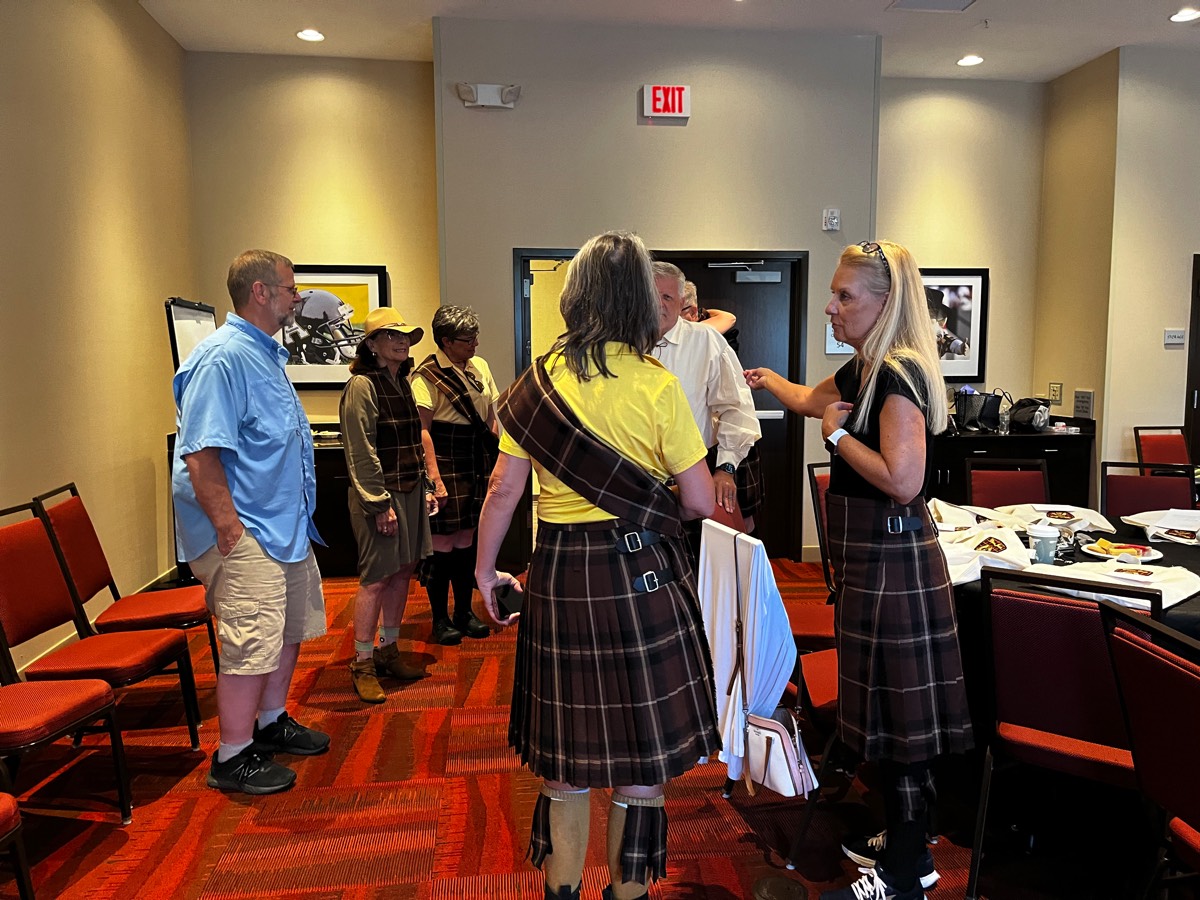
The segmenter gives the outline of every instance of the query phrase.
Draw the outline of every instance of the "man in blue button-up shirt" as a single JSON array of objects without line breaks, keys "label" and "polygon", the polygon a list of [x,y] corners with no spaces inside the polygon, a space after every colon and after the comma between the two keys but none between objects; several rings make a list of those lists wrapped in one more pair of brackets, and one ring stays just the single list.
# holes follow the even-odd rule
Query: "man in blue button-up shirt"
[{"label": "man in blue button-up shirt", "polygon": [[285,711],[286,697],[302,641],[326,633],[326,619],[320,577],[309,541],[320,540],[312,520],[315,503],[314,459],[310,425],[285,371],[289,353],[271,336],[294,320],[299,300],[291,260],[270,251],[252,250],[241,254],[229,268],[228,285],[234,308],[223,326],[196,347],[174,378],[178,430],[172,476],[179,553],[206,587],[209,607],[218,621],[222,655],[216,690],[221,741],[206,782],[213,787],[261,795],[289,789],[296,772],[271,760],[272,751],[313,755],[328,750],[329,736],[302,726]]}]

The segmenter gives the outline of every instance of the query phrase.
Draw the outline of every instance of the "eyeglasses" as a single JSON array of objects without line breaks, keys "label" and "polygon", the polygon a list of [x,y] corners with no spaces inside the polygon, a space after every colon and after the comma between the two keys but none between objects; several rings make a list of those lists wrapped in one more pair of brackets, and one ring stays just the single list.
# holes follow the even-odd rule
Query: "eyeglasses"
[{"label": "eyeglasses", "polygon": [[300,294],[298,287],[295,285],[286,285],[279,283],[269,283],[263,282],[263,284],[273,287],[283,288],[285,292],[289,293],[295,298],[299,298]]},{"label": "eyeglasses", "polygon": [[381,328],[375,332],[373,336],[378,337],[382,337],[389,341],[398,341],[402,339],[411,342],[411,336],[394,329]]},{"label": "eyeglasses", "polygon": [[451,341],[469,344],[478,343],[478,334],[462,337],[455,337],[450,339]]},{"label": "eyeglasses", "polygon": [[463,370],[463,374],[464,374],[478,393],[484,393],[484,386],[481,380],[469,371]]},{"label": "eyeglasses", "polygon": [[860,242],[859,246],[863,253],[868,255],[873,254],[877,254],[883,265],[886,275],[890,278],[890,266],[886,257],[880,245],[875,242]]}]

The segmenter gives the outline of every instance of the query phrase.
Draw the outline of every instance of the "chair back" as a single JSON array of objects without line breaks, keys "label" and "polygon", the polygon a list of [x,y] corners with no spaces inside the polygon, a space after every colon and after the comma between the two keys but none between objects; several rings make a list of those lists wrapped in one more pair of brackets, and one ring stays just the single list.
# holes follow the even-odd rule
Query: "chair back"
[{"label": "chair back", "polygon": [[1195,714],[1200,708],[1200,643],[1162,624],[1148,620],[1116,604],[1106,601],[1101,603],[1101,617],[1125,717],[1137,780],[1144,793],[1172,816],[1181,818],[1193,828],[1200,828],[1200,779],[1188,775],[1200,753],[1200,717]]},{"label": "chair back", "polygon": [[1045,460],[999,460],[967,459],[966,464],[967,504],[991,508],[1002,506],[1030,503],[1045,503],[1049,501],[1049,482]]},{"label": "chair back", "polygon": [[[982,580],[993,667],[997,723],[1005,723],[1126,750],[1129,742],[1121,715],[1116,682],[1108,657],[1098,605],[1095,601],[1053,595],[1053,590],[1097,591],[1096,583],[1062,577],[985,568]],[[1103,585],[1103,592],[1142,599],[1159,592],[1117,585]]]},{"label": "chair back", "polygon": [[1195,485],[1194,471],[1190,465],[1155,464],[1152,470],[1139,463],[1102,461],[1101,466],[1101,513],[1107,517],[1120,517],[1153,510],[1172,509],[1190,509],[1194,507]]},{"label": "chair back", "polygon": [[10,648],[22,644],[38,635],[68,623],[73,623],[82,638],[90,633],[86,620],[81,621],[82,612],[74,601],[43,521],[37,517],[31,503],[0,510],[0,518],[27,511],[29,518],[0,526],[0,653],[11,663]]},{"label": "chair back", "polygon": [[1140,426],[1134,428],[1135,444],[1139,463],[1190,464],[1190,453],[1182,428],[1173,426]]},{"label": "chair back", "polygon": [[[34,498],[33,503],[38,515],[45,523],[55,550],[65,571],[69,574],[79,601],[85,603],[107,588],[115,600],[119,598],[106,557],[92,522],[73,482]],[[48,506],[45,500],[68,491],[70,496]]]},{"label": "chair back", "polygon": [[831,593],[836,592],[836,580],[829,552],[826,500],[830,478],[830,463],[813,463],[808,465],[808,473],[815,518],[817,526],[817,535],[826,586]]}]

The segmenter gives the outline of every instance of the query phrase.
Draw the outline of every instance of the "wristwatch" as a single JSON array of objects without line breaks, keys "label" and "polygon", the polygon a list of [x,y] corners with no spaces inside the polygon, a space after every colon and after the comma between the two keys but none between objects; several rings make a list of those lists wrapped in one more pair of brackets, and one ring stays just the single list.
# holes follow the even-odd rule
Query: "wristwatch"
[{"label": "wristwatch", "polygon": [[843,428],[838,428],[825,439],[825,445],[828,451],[833,455],[837,454],[836,448],[839,441],[849,433]]},{"label": "wristwatch", "polygon": [[727,462],[716,466],[716,469],[727,473],[732,476],[736,474],[736,465]]}]

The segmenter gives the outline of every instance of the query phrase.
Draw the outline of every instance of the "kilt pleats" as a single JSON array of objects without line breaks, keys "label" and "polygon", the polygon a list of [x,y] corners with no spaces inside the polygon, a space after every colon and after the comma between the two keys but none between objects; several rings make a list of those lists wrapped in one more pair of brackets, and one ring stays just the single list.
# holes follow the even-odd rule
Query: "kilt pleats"
[{"label": "kilt pleats", "polygon": [[435,451],[440,476],[449,495],[443,500],[438,513],[429,519],[433,534],[453,534],[459,531],[477,527],[489,473],[479,471],[483,464],[482,456],[477,445],[478,437],[474,425],[433,422],[430,432]]},{"label": "kilt pleats", "polygon": [[[836,601],[836,634],[839,670],[839,738],[865,759],[915,763],[970,749],[973,745],[958,639],[953,590],[933,524],[922,500],[905,507],[886,502],[827,494],[827,516],[831,559],[834,569],[842,574]],[[885,525],[888,516],[921,517],[922,529],[889,535]]]},{"label": "kilt pleats", "polygon": [[[540,522],[519,627],[508,740],[535,775],[577,786],[604,787],[659,784],[692,768],[700,757],[712,755],[720,748],[712,670],[692,573],[680,541],[664,541],[633,554],[618,554],[614,548],[617,535],[625,530],[606,523],[566,526]],[[651,593],[634,592],[631,582],[647,570],[672,571],[681,577]]]}]

